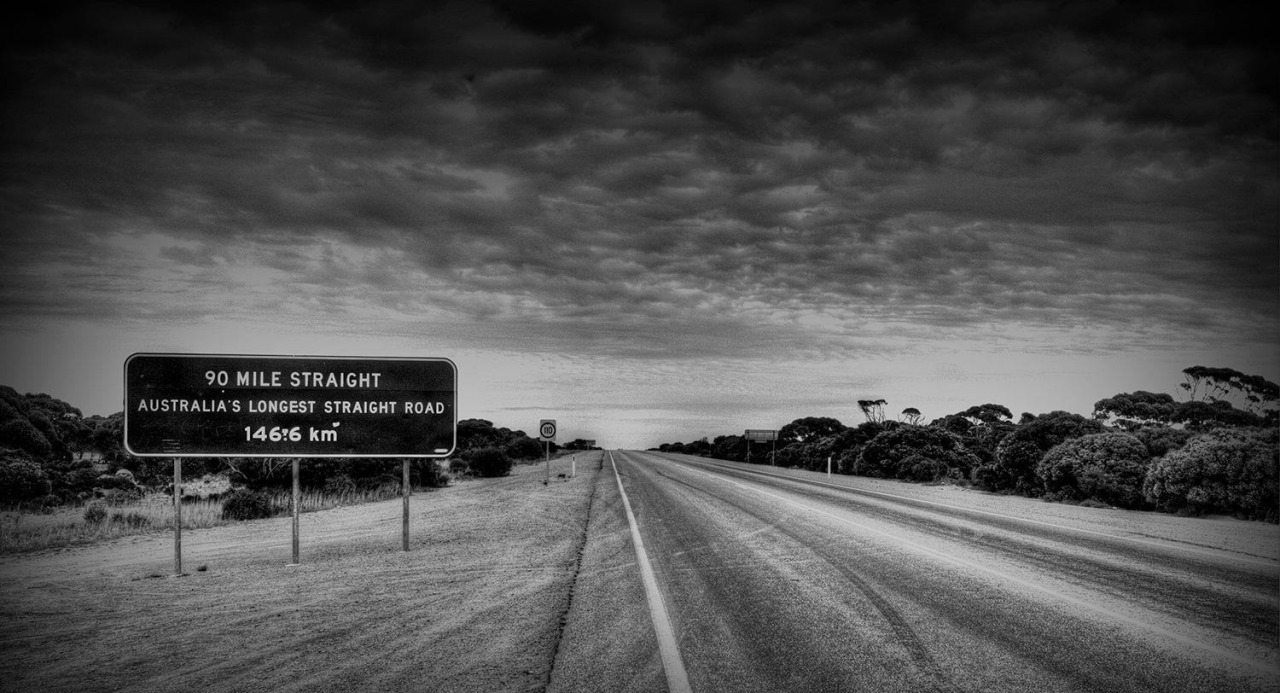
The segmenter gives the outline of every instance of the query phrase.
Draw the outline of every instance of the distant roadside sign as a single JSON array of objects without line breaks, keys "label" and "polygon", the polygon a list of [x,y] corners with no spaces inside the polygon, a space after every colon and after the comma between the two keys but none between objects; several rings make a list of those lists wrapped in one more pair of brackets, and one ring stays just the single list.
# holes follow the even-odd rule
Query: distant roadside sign
[{"label": "distant roadside sign", "polygon": [[777,438],[777,430],[759,429],[745,429],[745,437],[748,441],[755,442],[764,442],[775,441]]},{"label": "distant roadside sign", "polygon": [[456,445],[457,407],[457,370],[452,361],[441,358],[391,358],[169,354],[132,354],[125,362],[124,445],[130,455],[150,457],[446,457]]},{"label": "distant roadside sign", "polygon": [[545,441],[555,441],[557,432],[556,420],[544,419],[540,421],[539,429],[540,440]]}]

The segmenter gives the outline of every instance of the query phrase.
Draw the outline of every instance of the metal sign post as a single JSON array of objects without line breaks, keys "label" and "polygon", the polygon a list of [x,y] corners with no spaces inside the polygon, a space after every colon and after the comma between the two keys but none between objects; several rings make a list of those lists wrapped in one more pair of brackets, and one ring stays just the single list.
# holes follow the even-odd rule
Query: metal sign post
[{"label": "metal sign post", "polygon": [[747,441],[747,461],[750,462],[750,447],[752,442],[773,442],[774,449],[769,463],[774,464],[773,456],[776,455],[776,448],[777,430],[769,429],[745,429],[744,436]]},{"label": "metal sign post", "polygon": [[550,467],[549,448],[550,442],[555,440],[557,432],[557,427],[556,420],[550,419],[540,420],[539,429],[540,439],[544,441],[546,452],[546,482],[549,483],[550,475]]},{"label": "metal sign post", "polygon": [[402,461],[402,496],[403,500],[402,523],[402,541],[403,551],[409,552],[409,518],[411,489],[410,474],[410,462],[407,458]]},{"label": "metal sign post", "polygon": [[292,523],[292,561],[289,565],[297,566],[300,562],[300,503],[301,499],[300,486],[300,461],[297,457],[292,462],[292,490],[291,501]]},{"label": "metal sign post", "polygon": [[181,530],[182,522],[181,485],[182,482],[181,458],[174,458],[173,485],[174,517],[175,530],[174,535],[174,576],[179,578],[182,574]]}]

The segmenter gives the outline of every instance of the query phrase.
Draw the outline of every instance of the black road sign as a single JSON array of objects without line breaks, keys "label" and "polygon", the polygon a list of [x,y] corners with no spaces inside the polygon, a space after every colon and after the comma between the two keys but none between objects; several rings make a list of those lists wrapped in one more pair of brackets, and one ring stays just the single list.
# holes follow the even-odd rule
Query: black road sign
[{"label": "black road sign", "polygon": [[444,359],[163,354],[134,354],[125,361],[125,447],[131,455],[158,457],[445,457],[453,451],[456,441],[457,370],[452,361]]}]

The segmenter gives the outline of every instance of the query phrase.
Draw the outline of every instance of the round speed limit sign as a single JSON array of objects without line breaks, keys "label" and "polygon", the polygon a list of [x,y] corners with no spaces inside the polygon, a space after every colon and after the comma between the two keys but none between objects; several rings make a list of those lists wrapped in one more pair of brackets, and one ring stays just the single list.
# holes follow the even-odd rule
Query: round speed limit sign
[{"label": "round speed limit sign", "polygon": [[557,428],[555,420],[541,420],[539,429],[540,433],[540,439],[546,441],[553,441],[556,437]]}]

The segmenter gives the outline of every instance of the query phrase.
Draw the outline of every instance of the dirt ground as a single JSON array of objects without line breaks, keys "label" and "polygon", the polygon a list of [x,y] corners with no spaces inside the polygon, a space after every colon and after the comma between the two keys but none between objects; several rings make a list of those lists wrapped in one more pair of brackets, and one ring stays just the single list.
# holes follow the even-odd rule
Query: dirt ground
[{"label": "dirt ground", "polygon": [[[402,551],[400,499],[302,515],[300,564],[291,566],[291,517],[183,532],[183,576],[175,578],[171,532],[31,554],[0,556],[0,691],[417,691],[448,692],[662,690],[663,674],[612,469],[599,451],[577,454],[575,478],[568,457],[552,461],[549,485],[544,464],[516,467],[508,478],[467,480],[411,497],[411,551]],[[1081,508],[955,488],[836,476],[830,483],[1106,533],[1169,540],[1274,560],[1280,553],[1280,528],[1222,518],[1179,518],[1151,513]],[[761,469],[765,472],[816,478],[808,471]]]},{"label": "dirt ground", "polygon": [[569,457],[553,461],[549,485],[544,464],[516,467],[509,478],[469,480],[411,497],[409,552],[402,551],[402,502],[398,500],[306,514],[300,518],[300,563],[292,566],[291,517],[182,533],[183,577],[174,577],[174,535],[163,533],[62,550],[0,557],[0,689],[7,691],[291,691],[346,690],[528,691],[546,689],[581,561],[593,488],[599,475],[601,452],[578,453],[576,478],[560,477],[571,470]]}]

